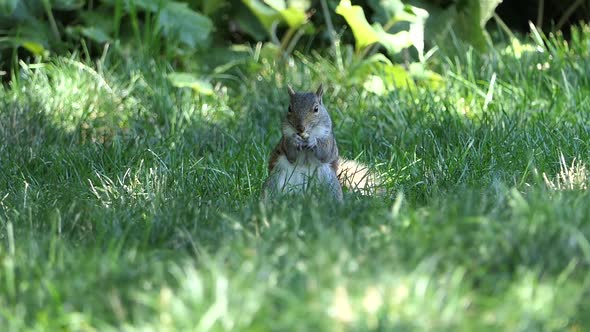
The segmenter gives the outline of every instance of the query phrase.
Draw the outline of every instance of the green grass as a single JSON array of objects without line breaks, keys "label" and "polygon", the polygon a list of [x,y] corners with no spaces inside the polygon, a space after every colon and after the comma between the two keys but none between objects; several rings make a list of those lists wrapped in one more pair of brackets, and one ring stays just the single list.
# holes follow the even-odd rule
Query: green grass
[{"label": "green grass", "polygon": [[[249,73],[235,76],[212,97],[173,88],[165,77],[171,65],[139,56],[127,61],[112,54],[99,63],[57,57],[37,66],[21,67],[18,79],[0,88],[0,323],[5,331],[39,330],[104,331],[425,331],[541,331],[590,329],[590,198],[586,165],[590,158],[590,31],[584,27],[568,45],[558,37],[549,39],[543,52],[531,52],[517,58],[498,49],[481,56],[466,48],[458,57],[437,56],[437,69],[446,80],[443,89],[402,90],[382,97],[345,84],[347,75],[338,71],[330,57],[300,57],[286,68],[268,61],[250,62]],[[335,132],[343,155],[370,164],[384,176],[386,195],[366,198],[348,192],[342,207],[314,197],[291,198],[267,206],[258,201],[268,155],[279,136],[279,122],[287,99],[285,80],[302,89],[313,89],[322,79],[330,88],[324,97],[335,123]]]}]

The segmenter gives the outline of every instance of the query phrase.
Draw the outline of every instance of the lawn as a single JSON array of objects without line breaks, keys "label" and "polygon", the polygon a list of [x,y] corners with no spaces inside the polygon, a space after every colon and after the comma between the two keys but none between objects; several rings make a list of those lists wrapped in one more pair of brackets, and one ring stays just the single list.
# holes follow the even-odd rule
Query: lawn
[{"label": "lawn", "polygon": [[[285,63],[254,55],[248,61],[250,74],[225,77],[211,96],[173,87],[166,76],[173,64],[140,53],[128,58],[112,52],[99,59],[86,60],[84,56],[54,57],[34,65],[21,64],[15,79],[0,88],[0,322],[3,331],[580,331],[590,330],[590,201],[587,163],[590,159],[590,27],[580,27],[568,43],[558,36],[536,44],[524,52],[499,45],[482,55],[467,47],[454,55],[436,54],[430,64],[445,80],[437,88],[425,86],[378,96],[348,81],[345,73],[338,69],[332,55],[300,55]],[[366,197],[347,191],[342,206],[317,197],[290,197],[270,204],[259,201],[269,153],[280,136],[280,120],[288,99],[287,82],[300,90],[315,89],[321,81],[327,88],[324,100],[332,116],[342,156],[368,164],[384,178],[384,194]]]}]

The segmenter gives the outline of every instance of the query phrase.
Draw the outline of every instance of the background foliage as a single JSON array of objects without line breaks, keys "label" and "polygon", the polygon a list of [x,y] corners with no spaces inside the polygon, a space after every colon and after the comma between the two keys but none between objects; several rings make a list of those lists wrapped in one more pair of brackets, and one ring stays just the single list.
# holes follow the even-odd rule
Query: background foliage
[{"label": "background foliage", "polygon": [[[485,27],[501,0],[410,0],[404,3],[400,0],[359,0],[353,4],[348,0],[271,0],[215,0],[187,1],[157,0],[115,0],[97,1],[75,0],[3,0],[0,4],[0,71],[5,81],[10,79],[12,71],[18,69],[18,61],[34,62],[53,54],[83,53],[90,58],[98,58],[108,50],[128,55],[138,48],[149,54],[171,60],[175,72],[169,76],[177,87],[190,87],[202,93],[212,93],[211,79],[215,82],[249,73],[252,68],[251,64],[236,73],[235,67],[242,64],[248,53],[255,52],[259,46],[263,56],[284,57],[297,52],[307,54],[314,50],[330,49],[341,70],[347,70],[347,83],[353,85],[361,84],[375,93],[384,93],[398,87],[412,87],[416,83],[437,87],[440,79],[425,62],[431,53],[437,50],[449,54],[455,52],[456,40],[461,40],[484,52],[490,43]],[[561,14],[557,26],[562,27],[585,11],[578,2],[566,3],[560,1]],[[535,5],[538,11],[537,23],[542,26],[553,20],[556,13],[544,20],[545,7],[555,8],[551,1],[543,1]],[[508,25],[519,25],[505,4],[501,12],[511,19]],[[343,65],[349,46],[354,44],[355,52],[348,59],[347,66]],[[516,10],[522,9],[522,5],[513,5]]]},{"label": "background foliage", "polygon": [[[367,60],[350,72],[351,84],[356,84],[360,81],[379,91],[406,84],[417,78],[428,78],[423,65],[425,48],[430,49],[436,41],[439,45],[450,45],[451,32],[482,51],[486,46],[486,32],[482,29],[500,0],[465,0],[454,3],[421,2],[381,1],[377,0],[359,1],[353,5],[348,1],[272,0],[214,1],[126,0],[88,1],[82,0],[5,0],[0,7],[0,67],[7,71],[17,68],[18,59],[29,61],[56,53],[82,52],[91,57],[100,57],[107,47],[123,54],[129,54],[131,49],[138,48],[174,61],[177,70],[191,73],[171,76],[177,85],[193,87],[202,92],[210,92],[210,86],[200,78],[204,75],[221,74],[240,59],[239,44],[251,49],[256,42],[262,42],[263,51],[278,56],[290,55],[295,50],[305,53],[331,46],[355,44],[355,60]],[[395,79],[377,82],[374,72],[394,72]],[[218,62],[205,58],[215,51]],[[412,52],[399,53],[413,45]],[[393,65],[404,61],[406,66]]]}]

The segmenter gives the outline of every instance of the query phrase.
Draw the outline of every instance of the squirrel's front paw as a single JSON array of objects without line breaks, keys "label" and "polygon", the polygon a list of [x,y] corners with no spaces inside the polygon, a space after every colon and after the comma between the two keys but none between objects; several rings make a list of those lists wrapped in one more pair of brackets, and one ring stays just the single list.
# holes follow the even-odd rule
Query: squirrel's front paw
[{"label": "squirrel's front paw", "polygon": [[295,147],[298,151],[302,150],[305,146],[306,144],[304,140],[299,136],[297,135],[293,135],[292,138],[292,142]]},{"label": "squirrel's front paw", "polygon": [[314,137],[314,138],[308,140],[305,144],[305,148],[311,150],[312,150],[317,147],[317,138]]}]

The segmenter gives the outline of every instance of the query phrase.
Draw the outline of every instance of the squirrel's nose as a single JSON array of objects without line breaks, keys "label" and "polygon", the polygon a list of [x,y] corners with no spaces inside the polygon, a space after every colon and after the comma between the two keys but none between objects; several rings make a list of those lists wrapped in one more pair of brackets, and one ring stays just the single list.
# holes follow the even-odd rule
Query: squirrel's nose
[{"label": "squirrel's nose", "polygon": [[305,127],[302,125],[298,125],[296,128],[299,134],[303,133],[304,131],[305,133]]}]

